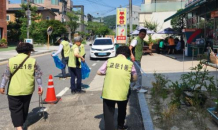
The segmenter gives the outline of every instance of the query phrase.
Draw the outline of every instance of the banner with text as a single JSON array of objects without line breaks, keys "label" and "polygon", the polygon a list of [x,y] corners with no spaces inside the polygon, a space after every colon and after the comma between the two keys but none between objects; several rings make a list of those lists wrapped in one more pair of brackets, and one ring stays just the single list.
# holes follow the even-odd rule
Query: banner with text
[{"label": "banner with text", "polygon": [[119,44],[124,44],[126,43],[127,35],[127,29],[126,14],[126,8],[117,8],[116,21],[116,42]]}]

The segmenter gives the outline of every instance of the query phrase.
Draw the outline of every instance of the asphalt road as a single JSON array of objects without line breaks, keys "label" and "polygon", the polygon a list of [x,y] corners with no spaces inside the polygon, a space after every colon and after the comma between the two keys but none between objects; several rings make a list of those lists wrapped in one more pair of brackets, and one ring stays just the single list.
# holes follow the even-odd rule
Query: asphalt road
[{"label": "asphalt road", "polygon": [[[29,110],[28,121],[28,129],[33,130],[49,130],[53,129],[62,130],[73,130],[71,129],[80,130],[94,130],[99,129],[103,130],[102,100],[100,99],[101,89],[103,82],[103,78],[96,77],[96,73],[100,66],[108,59],[98,59],[90,61],[89,58],[89,50],[90,46],[86,46],[86,62],[90,68],[91,72],[89,78],[82,81],[83,83],[88,85],[92,84],[95,79],[95,84],[99,84],[93,86],[97,86],[100,84],[100,88],[89,91],[81,96],[80,95],[72,96],[69,89],[70,85],[70,78],[63,80],[53,77],[56,95],[61,95],[62,97],[61,103],[54,105],[44,105],[48,117],[46,117],[47,121],[42,121],[42,118],[38,116],[37,112],[39,111],[39,97],[36,91],[34,93],[31,102]],[[48,80],[49,74],[54,76],[62,72],[54,66],[54,62],[50,54],[45,54],[45,55],[37,57],[36,58],[42,70],[43,74],[42,78],[43,82],[44,93],[42,99],[45,99]],[[143,129],[141,118],[141,116],[136,94],[133,95],[129,102],[128,112],[127,119],[128,117],[127,123],[133,126],[132,130],[139,130]],[[9,130],[13,129],[11,121],[10,114],[8,108],[8,103],[6,95],[0,95],[0,103],[1,101],[0,110],[0,130]],[[0,66],[0,75],[4,72],[6,66],[5,64]],[[81,110],[81,106],[83,106]]]}]

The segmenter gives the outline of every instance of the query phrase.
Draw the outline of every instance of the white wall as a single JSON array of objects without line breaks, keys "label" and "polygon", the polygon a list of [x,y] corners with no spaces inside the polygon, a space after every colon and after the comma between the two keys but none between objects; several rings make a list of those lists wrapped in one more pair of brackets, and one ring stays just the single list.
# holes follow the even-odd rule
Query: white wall
[{"label": "white wall", "polygon": [[[140,26],[144,26],[144,22],[145,20],[150,21],[154,21],[158,23],[158,25],[157,32],[169,27],[171,27],[170,20],[166,22],[164,22],[165,19],[171,16],[177,12],[175,11],[171,12],[160,12],[144,13],[140,13],[139,16],[140,20],[139,22]],[[155,39],[161,38],[165,38],[167,36],[164,34],[153,34],[152,38]]]}]

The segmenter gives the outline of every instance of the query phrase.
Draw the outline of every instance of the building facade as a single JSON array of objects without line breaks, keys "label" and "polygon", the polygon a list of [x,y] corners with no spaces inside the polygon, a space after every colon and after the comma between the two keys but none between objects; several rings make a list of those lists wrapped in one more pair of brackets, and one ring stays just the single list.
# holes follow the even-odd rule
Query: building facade
[{"label": "building facade", "polygon": [[[66,12],[68,11],[72,11],[73,5],[73,4],[72,0],[61,0],[63,1],[57,0],[29,0],[31,3],[32,4],[37,7],[41,7],[43,8],[52,10],[56,15],[55,20],[59,20],[63,22],[65,22],[67,20],[66,16]],[[22,8],[20,6],[20,4],[11,4],[7,2],[7,10],[12,9]],[[27,3],[28,0],[21,0],[21,3]],[[9,0],[5,0],[7,1]]]},{"label": "building facade", "polygon": [[[39,8],[36,13],[37,13],[38,16],[41,16],[41,19],[36,21],[37,22],[43,20],[54,20],[56,15],[56,14],[49,9],[44,9],[40,8],[42,9]],[[7,10],[7,15],[6,13],[7,17],[7,23],[10,22],[15,22],[16,21],[15,12],[19,10],[20,9],[11,9]]]},{"label": "building facade", "polygon": [[[185,4],[187,0],[146,0],[143,2],[145,3],[141,5],[141,11],[139,14],[139,25],[144,26],[145,21],[155,22],[158,24],[157,31],[159,31],[169,27],[171,27],[171,25],[170,21],[164,22],[164,18],[165,19],[174,14],[178,11],[176,10],[183,9],[185,6]],[[153,34],[153,39],[161,38],[165,37],[165,35],[155,34],[154,36]]]},{"label": "building facade", "polygon": [[1,0],[0,3],[0,39],[4,39],[2,38],[7,39],[7,28],[6,13],[6,1],[5,0]]},{"label": "building facade", "polygon": [[[139,23],[139,14],[141,11],[141,7],[133,5],[132,6],[132,24],[138,25]],[[127,7],[127,17],[126,15],[127,20],[127,24],[129,24],[129,7]]]}]

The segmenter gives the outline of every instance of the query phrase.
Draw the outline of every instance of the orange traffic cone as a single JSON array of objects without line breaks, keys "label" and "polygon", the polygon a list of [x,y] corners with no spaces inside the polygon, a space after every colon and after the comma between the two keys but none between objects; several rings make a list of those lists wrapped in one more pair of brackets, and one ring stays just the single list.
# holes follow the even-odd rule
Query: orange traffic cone
[{"label": "orange traffic cone", "polygon": [[48,85],[47,89],[46,98],[42,103],[47,104],[56,104],[60,99],[60,97],[56,97],[54,86],[53,79],[52,75],[49,75]]}]

